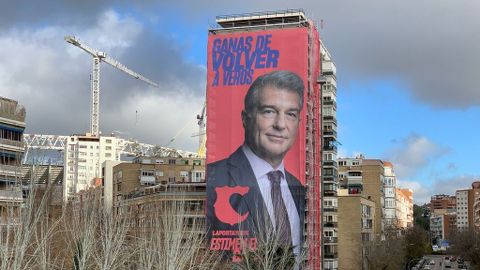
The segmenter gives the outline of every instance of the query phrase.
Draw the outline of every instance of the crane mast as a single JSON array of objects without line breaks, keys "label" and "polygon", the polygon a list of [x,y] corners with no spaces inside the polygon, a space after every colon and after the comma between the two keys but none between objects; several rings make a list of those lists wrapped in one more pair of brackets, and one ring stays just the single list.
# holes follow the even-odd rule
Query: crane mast
[{"label": "crane mast", "polygon": [[90,133],[94,136],[98,137],[100,132],[99,123],[100,113],[99,109],[100,95],[100,63],[104,62],[124,72],[137,79],[141,80],[154,87],[158,87],[158,84],[152,81],[138,73],[129,69],[118,61],[112,58],[107,56],[106,53],[96,50],[81,42],[80,40],[73,36],[66,36],[65,41],[83,50],[92,56],[93,64],[92,72],[91,77],[91,97],[90,120]]}]

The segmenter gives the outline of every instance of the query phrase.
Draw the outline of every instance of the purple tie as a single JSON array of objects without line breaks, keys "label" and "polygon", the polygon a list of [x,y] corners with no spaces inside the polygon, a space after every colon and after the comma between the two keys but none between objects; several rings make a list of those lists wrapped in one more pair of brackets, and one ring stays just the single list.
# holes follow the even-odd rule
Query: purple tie
[{"label": "purple tie", "polygon": [[278,171],[272,171],[267,174],[268,178],[271,183],[271,195],[274,213],[275,219],[275,225],[277,236],[279,237],[278,240],[280,244],[288,245],[292,244],[291,232],[290,227],[290,223],[288,215],[284,201],[282,197],[281,187],[280,185],[283,173],[277,170]]}]

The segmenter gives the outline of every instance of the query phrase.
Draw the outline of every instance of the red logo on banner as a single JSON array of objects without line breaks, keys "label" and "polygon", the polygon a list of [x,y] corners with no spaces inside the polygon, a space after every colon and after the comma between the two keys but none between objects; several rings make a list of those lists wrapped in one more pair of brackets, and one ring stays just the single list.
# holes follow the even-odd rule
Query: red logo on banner
[{"label": "red logo on banner", "polygon": [[224,223],[232,225],[242,222],[249,216],[249,211],[241,215],[234,209],[232,207],[230,203],[230,199],[233,194],[245,195],[249,191],[249,187],[237,186],[233,187],[225,186],[223,187],[216,187],[215,189],[217,196],[217,198],[214,204],[215,214],[218,219]]}]

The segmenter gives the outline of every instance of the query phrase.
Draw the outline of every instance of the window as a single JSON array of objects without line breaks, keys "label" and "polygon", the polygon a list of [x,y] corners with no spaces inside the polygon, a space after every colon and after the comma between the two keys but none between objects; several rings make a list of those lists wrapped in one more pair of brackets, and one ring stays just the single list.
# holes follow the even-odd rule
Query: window
[{"label": "window", "polygon": [[112,147],[110,146],[106,146],[106,148],[104,149],[108,150],[112,150]]},{"label": "window", "polygon": [[157,164],[165,164],[165,161],[162,159],[156,159],[155,162]]},{"label": "window", "polygon": [[189,176],[189,172],[187,171],[180,171],[179,174],[181,177],[188,177]]},{"label": "window", "polygon": [[111,153],[105,153],[105,157],[108,158],[112,156]]},{"label": "window", "polygon": [[156,171],[156,176],[162,177],[163,175],[164,177],[164,172],[162,171]]},{"label": "window", "polygon": [[193,160],[193,165],[198,166],[202,165],[201,164],[201,160]]},{"label": "window", "polygon": [[172,165],[176,164],[175,159],[169,159],[169,164]]},{"label": "window", "polygon": [[112,140],[110,139],[106,139],[106,143],[111,144],[112,142]]}]

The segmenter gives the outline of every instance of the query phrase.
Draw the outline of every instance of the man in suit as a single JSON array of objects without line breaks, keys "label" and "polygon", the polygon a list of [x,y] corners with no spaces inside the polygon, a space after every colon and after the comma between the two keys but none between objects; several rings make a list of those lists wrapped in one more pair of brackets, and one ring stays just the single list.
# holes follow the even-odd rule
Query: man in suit
[{"label": "man in suit", "polygon": [[[300,252],[303,233],[305,198],[305,191],[304,187],[297,178],[285,170],[283,161],[286,154],[296,140],[300,120],[300,113],[303,106],[304,84],[302,79],[295,73],[288,71],[273,71],[257,78],[249,88],[244,101],[244,109],[241,114],[245,138],[244,143],[232,154],[227,158],[207,165],[207,217],[208,235],[211,240],[219,237],[234,236],[237,232],[243,237],[252,237],[258,240],[271,240],[271,232],[274,232],[274,238],[280,245],[293,247],[296,254]],[[216,250],[226,250],[217,246]]]}]

